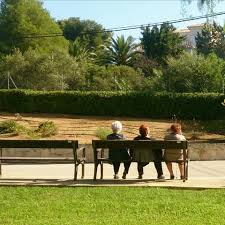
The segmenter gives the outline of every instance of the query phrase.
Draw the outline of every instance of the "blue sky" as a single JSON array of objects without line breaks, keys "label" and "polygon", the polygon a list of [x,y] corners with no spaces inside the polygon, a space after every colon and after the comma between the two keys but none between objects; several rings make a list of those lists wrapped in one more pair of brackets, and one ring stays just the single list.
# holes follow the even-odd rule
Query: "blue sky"
[{"label": "blue sky", "polygon": [[[196,0],[190,5],[183,10],[180,0],[144,0],[146,1],[138,0],[140,1],[132,0],[128,1],[124,0],[101,0],[97,1],[93,0],[85,0],[81,1],[77,0],[43,0],[43,5],[49,12],[52,17],[57,20],[62,19],[66,19],[70,17],[78,17],[81,19],[88,19],[93,20],[101,24],[106,28],[112,28],[130,25],[138,25],[159,22],[176,19],[185,18],[189,16],[194,16],[203,15],[207,11],[199,12],[197,5]],[[113,33],[115,36],[123,34],[126,36],[131,35],[135,38],[140,38],[140,29],[134,30],[118,32]],[[206,20],[198,20],[189,22],[176,24],[175,26],[180,28],[184,28],[188,25],[193,24],[204,22]],[[218,12],[225,11],[225,1],[217,4],[217,5],[213,11]],[[224,24],[225,20],[225,15],[215,18],[219,23]]]}]

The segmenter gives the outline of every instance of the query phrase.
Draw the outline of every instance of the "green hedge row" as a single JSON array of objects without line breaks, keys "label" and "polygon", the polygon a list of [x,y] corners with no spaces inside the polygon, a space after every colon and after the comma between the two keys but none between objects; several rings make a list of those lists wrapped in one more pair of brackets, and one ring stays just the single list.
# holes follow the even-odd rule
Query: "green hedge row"
[{"label": "green hedge row", "polygon": [[57,113],[64,113],[82,115],[120,116],[142,117],[155,118],[170,118],[175,114],[177,118],[184,119],[225,119],[225,108],[221,103],[225,99],[224,95],[217,94],[213,93],[209,94],[194,93],[188,94],[179,94],[159,93],[155,94],[144,92],[48,92],[24,90],[0,90],[0,111],[9,112],[15,112],[22,113],[26,112]]}]

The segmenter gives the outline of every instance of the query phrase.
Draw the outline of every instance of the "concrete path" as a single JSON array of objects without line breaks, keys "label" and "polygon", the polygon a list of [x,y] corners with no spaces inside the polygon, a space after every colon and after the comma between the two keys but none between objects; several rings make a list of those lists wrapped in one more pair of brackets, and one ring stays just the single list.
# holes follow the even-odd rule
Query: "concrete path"
[{"label": "concrete path", "polygon": [[[176,163],[174,166],[174,172],[177,179],[173,180],[169,180],[169,174],[164,163],[163,164],[163,168],[166,179],[162,181],[156,180],[156,172],[153,163],[151,163],[144,168],[144,180],[138,180],[137,177],[136,163],[132,163],[129,173],[126,180],[118,179],[120,180],[113,180],[113,171],[112,166],[108,164],[104,164],[104,180],[93,181],[93,164],[85,164],[85,179],[81,180],[80,177],[80,169],[79,167],[78,180],[73,182],[73,174],[74,166],[66,164],[64,165],[57,165],[53,164],[47,165],[2,165],[2,175],[0,178],[0,185],[22,185],[31,186],[35,185],[48,186],[151,186],[166,187],[189,188],[225,188],[225,161],[191,161],[189,164],[189,180],[185,182],[179,181],[179,171]],[[123,165],[121,165],[120,171],[120,175],[122,175],[123,169]],[[98,174],[100,176],[100,170]]]}]

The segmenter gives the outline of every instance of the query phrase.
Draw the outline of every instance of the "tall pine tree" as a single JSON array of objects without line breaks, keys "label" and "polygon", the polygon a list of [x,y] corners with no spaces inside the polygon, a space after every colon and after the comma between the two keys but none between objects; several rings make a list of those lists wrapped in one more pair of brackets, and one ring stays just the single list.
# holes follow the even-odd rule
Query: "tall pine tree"
[{"label": "tall pine tree", "polygon": [[[68,50],[68,44],[63,36],[55,37],[39,37],[37,36],[44,35],[61,34],[62,32],[55,21],[51,18],[48,12],[42,7],[42,3],[37,0],[2,0],[0,4],[0,52],[7,54],[11,52],[13,48],[19,48],[23,52],[29,48],[38,49],[45,52],[48,52],[55,48],[62,50]],[[27,37],[32,36],[32,39]]]},{"label": "tall pine tree", "polygon": [[175,31],[175,27],[166,23],[163,23],[159,29],[157,26],[152,27],[152,30],[148,27],[142,29],[142,32],[141,43],[143,47],[144,53],[147,58],[156,60],[159,64],[165,64],[168,57],[171,56],[175,57],[179,55],[183,50],[184,49],[183,44],[183,38],[179,34],[174,32]]},{"label": "tall pine tree", "polygon": [[196,47],[197,51],[199,54],[208,55],[211,53],[215,53],[218,57],[225,59],[225,33],[223,27],[222,27],[214,22],[213,24],[205,24],[202,30],[202,32],[197,34],[196,41]]}]

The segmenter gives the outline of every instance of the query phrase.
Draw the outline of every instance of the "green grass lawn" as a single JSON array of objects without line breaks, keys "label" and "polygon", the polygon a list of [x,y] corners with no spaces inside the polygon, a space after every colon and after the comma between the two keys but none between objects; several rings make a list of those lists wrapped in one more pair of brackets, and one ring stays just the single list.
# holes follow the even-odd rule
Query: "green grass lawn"
[{"label": "green grass lawn", "polygon": [[161,188],[139,187],[100,187],[66,188],[44,187],[0,187],[0,225],[72,225],[76,224],[83,225],[98,225],[102,224],[129,225],[149,224],[166,225],[182,224],[195,225],[225,225],[225,189],[211,190],[182,190]]}]

